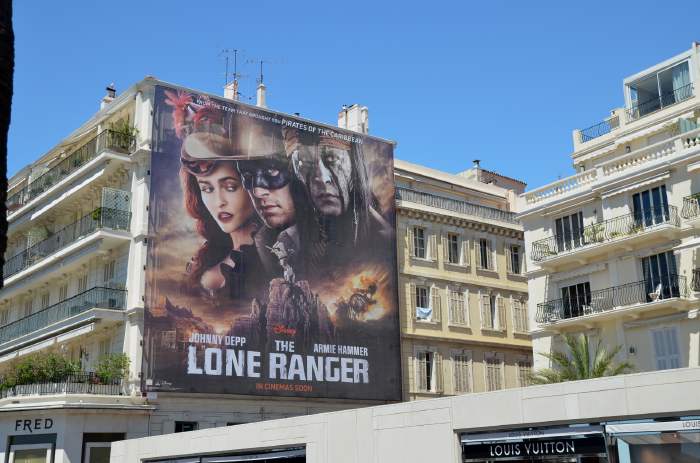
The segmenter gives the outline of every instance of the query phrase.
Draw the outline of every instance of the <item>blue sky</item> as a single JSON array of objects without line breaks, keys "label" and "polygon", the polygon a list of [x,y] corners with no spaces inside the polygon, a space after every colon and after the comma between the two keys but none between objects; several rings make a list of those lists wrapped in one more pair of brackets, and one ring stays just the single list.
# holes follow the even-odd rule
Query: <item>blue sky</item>
[{"label": "blue sky", "polygon": [[[181,1],[98,2],[92,1],[58,2],[15,1],[16,66],[8,165],[10,175],[51,148],[97,110],[106,85],[114,81],[119,92],[147,75],[216,94],[223,94],[224,62],[219,52],[228,47],[242,50],[242,60],[268,60],[265,73],[269,108],[333,124],[342,104],[362,103],[370,108],[370,133],[398,141],[396,157],[454,173],[469,167],[473,158],[481,158],[483,167],[527,181],[528,190],[573,173],[570,158],[572,129],[587,127],[603,119],[611,108],[622,105],[622,78],[690,48],[692,40],[700,40],[698,0],[667,3],[650,1],[510,2],[496,0],[487,2],[369,2]],[[243,94],[254,95],[257,65],[242,63]]]}]

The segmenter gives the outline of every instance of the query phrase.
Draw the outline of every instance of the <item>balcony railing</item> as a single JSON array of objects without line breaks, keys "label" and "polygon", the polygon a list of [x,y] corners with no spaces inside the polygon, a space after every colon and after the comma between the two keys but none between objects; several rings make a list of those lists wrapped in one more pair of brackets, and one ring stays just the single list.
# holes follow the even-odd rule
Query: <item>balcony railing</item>
[{"label": "balcony railing", "polygon": [[619,127],[619,116],[615,115],[599,123],[585,129],[580,130],[580,138],[582,143],[586,142],[609,133],[615,128]]},{"label": "balcony railing", "polygon": [[471,215],[487,219],[496,220],[515,224],[519,224],[515,213],[494,208],[470,203],[465,201],[457,200],[427,193],[411,190],[404,188],[396,187],[395,198],[398,200],[408,201],[428,206],[460,213],[467,215]]},{"label": "balcony railing", "polygon": [[27,396],[45,395],[68,394],[120,395],[124,395],[124,388],[122,380],[117,380],[106,383],[102,383],[95,374],[90,372],[70,375],[61,381],[43,382],[29,384],[17,385],[4,389],[0,389],[0,399]]},{"label": "balcony railing", "polygon": [[0,327],[0,344],[7,342],[51,325],[94,308],[100,308],[118,310],[125,310],[126,290],[102,287],[94,287],[77,295],[59,302],[42,310]]},{"label": "balcony railing", "polygon": [[672,274],[653,280],[645,280],[595,291],[574,297],[565,298],[543,302],[538,304],[535,318],[538,323],[543,324],[551,323],[561,320],[568,319],[605,312],[621,307],[654,302],[671,298],[688,297],[688,290],[685,277],[680,275]]},{"label": "balcony railing", "polygon": [[692,291],[700,291],[700,268],[695,268],[693,271],[693,275],[691,283],[691,287]]},{"label": "balcony railing", "polygon": [[7,198],[6,203],[8,214],[24,205],[59,182],[107,149],[117,152],[126,153],[132,152],[136,137],[124,133],[111,130],[105,130],[82,145],[61,161],[39,176],[31,180],[29,184]]},{"label": "balcony railing", "polygon": [[602,243],[637,234],[667,224],[678,227],[680,222],[676,206],[668,206],[667,208],[661,207],[644,210],[639,213],[625,215],[589,225],[585,227],[577,233],[573,231],[567,235],[555,235],[533,242],[531,257],[534,261],[543,261],[565,253],[571,252],[584,247]]},{"label": "balcony railing", "polygon": [[667,93],[662,94],[658,96],[632,106],[632,107],[626,109],[627,117],[627,121],[632,121],[656,111],[667,107],[685,100],[693,96],[693,84],[691,83]]},{"label": "balcony railing", "polygon": [[700,193],[697,193],[683,198],[683,204],[682,208],[681,215],[684,219],[692,219],[696,218],[700,216]]},{"label": "balcony railing", "polygon": [[35,244],[18,254],[7,259],[3,268],[3,276],[7,278],[19,272],[79,239],[100,229],[129,230],[131,214],[127,211],[105,208],[98,208],[79,220],[62,228],[43,240]]}]

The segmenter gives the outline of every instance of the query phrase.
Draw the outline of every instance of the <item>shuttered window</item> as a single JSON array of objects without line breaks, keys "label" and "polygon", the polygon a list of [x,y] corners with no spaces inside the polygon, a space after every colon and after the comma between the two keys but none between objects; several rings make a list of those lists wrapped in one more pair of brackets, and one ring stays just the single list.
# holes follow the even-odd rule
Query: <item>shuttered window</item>
[{"label": "shuttered window", "polygon": [[59,301],[63,301],[67,299],[68,293],[68,284],[66,283],[59,287]]},{"label": "shuttered window", "polygon": [[652,335],[656,361],[657,370],[680,368],[681,367],[677,328],[673,327],[667,327],[662,329],[652,330]]},{"label": "shuttered window", "polygon": [[84,274],[78,277],[78,294],[79,294],[87,290],[87,285],[88,275]]},{"label": "shuttered window", "polygon": [[454,354],[452,359],[454,374],[454,385],[455,393],[467,393],[472,392],[471,385],[471,377],[472,365],[471,354],[467,352],[463,352]]},{"label": "shuttered window", "polygon": [[494,328],[494,320],[492,304],[492,299],[490,295],[486,294],[482,294],[480,297],[481,313],[481,328],[492,329]]},{"label": "shuttered window", "polygon": [[529,360],[521,360],[516,363],[517,368],[518,380],[518,387],[524,387],[531,385],[532,366],[532,362]]},{"label": "shuttered window", "polygon": [[496,353],[485,357],[484,365],[486,372],[486,387],[488,391],[493,391],[503,389],[503,381],[502,377],[503,373],[503,363],[501,358]]},{"label": "shuttered window", "polygon": [[512,299],[513,323],[513,331],[520,333],[527,333],[529,330],[527,307],[525,303],[519,299]]},{"label": "shuttered window", "polygon": [[416,386],[419,391],[428,392],[442,392],[442,363],[440,353],[430,350],[418,351],[416,357]]},{"label": "shuttered window", "polygon": [[468,293],[464,291],[453,289],[449,289],[449,303],[450,323],[467,326],[469,325],[468,304]]},{"label": "shuttered window", "polygon": [[511,274],[522,274],[522,251],[520,245],[506,245],[505,249],[506,253],[507,272]]},{"label": "shuttered window", "polygon": [[425,233],[425,229],[418,227],[413,227],[413,244],[412,242],[413,250],[413,256],[419,258],[426,258],[426,248]]},{"label": "shuttered window", "polygon": [[441,321],[442,305],[442,299],[439,288],[433,285],[430,289],[431,294],[430,299],[430,307],[432,311],[432,321]]},{"label": "shuttered window", "polygon": [[505,301],[503,297],[497,295],[496,301],[497,311],[496,320],[496,324],[495,328],[501,331],[506,331],[507,327],[506,319],[506,312]]},{"label": "shuttered window", "polygon": [[50,304],[50,296],[49,292],[46,292],[41,295],[41,304],[40,308],[42,309],[46,309]]}]

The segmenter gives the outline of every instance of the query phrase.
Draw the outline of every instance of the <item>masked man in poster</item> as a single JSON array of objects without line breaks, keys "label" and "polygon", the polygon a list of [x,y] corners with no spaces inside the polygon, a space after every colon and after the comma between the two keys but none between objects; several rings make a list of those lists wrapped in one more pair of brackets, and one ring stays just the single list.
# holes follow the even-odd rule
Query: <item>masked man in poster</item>
[{"label": "masked man in poster", "polygon": [[285,148],[292,161],[296,176],[306,187],[319,221],[323,248],[319,264],[323,267],[338,267],[337,263],[351,259],[375,255],[374,250],[383,251],[393,234],[392,226],[378,211],[377,200],[372,193],[361,145],[348,142],[329,135],[316,135],[299,132],[293,129],[285,129]]}]

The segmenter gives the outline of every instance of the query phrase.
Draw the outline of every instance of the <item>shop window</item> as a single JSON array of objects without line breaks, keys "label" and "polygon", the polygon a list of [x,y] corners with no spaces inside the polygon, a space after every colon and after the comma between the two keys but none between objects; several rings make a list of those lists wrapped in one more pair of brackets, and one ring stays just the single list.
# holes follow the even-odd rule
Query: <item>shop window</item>
[{"label": "shop window", "polygon": [[55,451],[56,434],[36,434],[32,435],[9,436],[7,461],[10,463],[49,463],[53,461],[53,455]]},{"label": "shop window", "polygon": [[651,331],[655,355],[656,365],[656,369],[660,370],[680,368],[680,356],[678,338],[678,331],[676,327],[665,327],[667,328],[656,329]]},{"label": "shop window", "polygon": [[187,421],[176,421],[175,424],[175,433],[194,431],[198,429],[198,424],[197,422]]},{"label": "shop window", "polygon": [[85,433],[83,436],[83,463],[107,463],[110,461],[111,443],[117,441],[126,439],[126,435],[123,433]]}]

